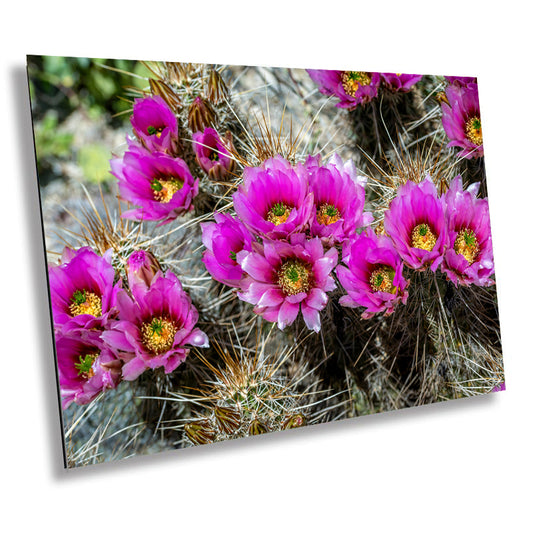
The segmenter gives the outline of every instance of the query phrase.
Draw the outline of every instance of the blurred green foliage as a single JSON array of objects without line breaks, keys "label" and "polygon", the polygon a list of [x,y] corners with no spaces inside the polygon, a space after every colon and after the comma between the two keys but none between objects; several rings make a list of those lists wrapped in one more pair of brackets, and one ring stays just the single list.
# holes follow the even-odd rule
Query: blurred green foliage
[{"label": "blurred green foliage", "polygon": [[[147,90],[149,71],[141,62],[130,60],[65,57],[56,56],[28,56],[28,74],[37,158],[37,168],[39,181],[43,184],[58,177],[59,162],[70,160],[81,166],[87,180],[98,182],[107,178],[109,170],[110,148],[99,144],[92,144],[76,148],[73,144],[75,137],[63,124],[74,111],[82,110],[84,117],[91,121],[103,121],[105,127],[112,129],[120,128],[129,123],[131,104],[128,100],[127,91],[128,86]],[[105,174],[104,169],[104,149],[105,151]]]},{"label": "blurred green foliage", "polygon": [[149,71],[139,61],[107,59],[62,57],[56,56],[28,56],[28,71],[32,101],[32,110],[34,119],[40,120],[49,109],[54,109],[61,121],[75,109],[81,106],[94,113],[109,115],[110,122],[116,127],[123,123],[125,116],[119,114],[130,109],[130,104],[123,99],[126,87],[147,88],[147,81],[137,76],[147,77]]},{"label": "blurred green foliage", "polygon": [[58,122],[57,113],[53,110],[49,110],[35,129],[36,156],[39,162],[46,158],[53,156],[60,158],[68,156],[70,151],[73,138],[73,134],[66,132],[57,132]]},{"label": "blurred green foliage", "polygon": [[84,145],[78,152],[77,157],[78,163],[81,168],[86,179],[91,182],[96,183],[100,183],[113,178],[110,172],[109,160],[111,155],[108,147],[104,145],[95,143],[93,144]]}]

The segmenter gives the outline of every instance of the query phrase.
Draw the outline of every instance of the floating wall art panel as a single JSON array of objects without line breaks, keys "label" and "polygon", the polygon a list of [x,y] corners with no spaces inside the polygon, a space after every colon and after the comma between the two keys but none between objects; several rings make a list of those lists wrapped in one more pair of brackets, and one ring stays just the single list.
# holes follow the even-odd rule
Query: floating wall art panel
[{"label": "floating wall art panel", "polygon": [[46,253],[65,463],[68,468],[240,438],[487,393],[505,389],[498,314],[477,78],[373,72],[316,70],[38,56],[28,56],[28,70]]}]

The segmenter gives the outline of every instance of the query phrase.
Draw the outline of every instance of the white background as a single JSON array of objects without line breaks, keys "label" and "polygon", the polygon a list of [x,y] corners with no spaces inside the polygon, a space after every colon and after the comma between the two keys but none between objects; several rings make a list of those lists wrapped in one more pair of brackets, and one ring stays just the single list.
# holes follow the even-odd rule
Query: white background
[{"label": "white background", "polygon": [[[1,338],[2,427],[0,520],[3,531],[157,531],[270,531],[433,531],[531,530],[532,477],[531,402],[532,367],[531,324],[533,174],[531,168],[532,85],[530,16],[524,11],[526,2],[435,2],[366,2],[225,2],[172,2],[167,9],[162,2],[67,2],[11,3],[2,12],[1,206],[2,219]],[[356,63],[361,70],[466,75],[478,74],[508,390],[495,395],[353,420],[245,441],[228,443],[67,472],[63,471],[47,299],[25,69],[26,54],[39,54],[345,69]]]}]

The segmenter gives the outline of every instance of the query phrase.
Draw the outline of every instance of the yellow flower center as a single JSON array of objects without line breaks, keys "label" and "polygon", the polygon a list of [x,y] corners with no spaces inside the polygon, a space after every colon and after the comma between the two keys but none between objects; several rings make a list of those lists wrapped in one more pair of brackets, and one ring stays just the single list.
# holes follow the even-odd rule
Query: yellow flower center
[{"label": "yellow flower center", "polygon": [[346,71],[342,73],[341,82],[344,89],[347,94],[353,97],[360,87],[360,86],[364,86],[369,85],[371,81],[371,77],[369,73],[365,72]]},{"label": "yellow flower center", "polygon": [[458,234],[454,244],[454,249],[456,253],[461,255],[468,261],[470,265],[475,261],[479,252],[479,247],[476,235],[472,230],[468,229],[462,229]]},{"label": "yellow flower center", "polygon": [[284,203],[278,202],[267,212],[267,220],[273,223],[277,226],[283,223],[287,220],[291,213],[293,208],[288,206]]},{"label": "yellow flower center", "polygon": [[278,284],[286,296],[289,296],[308,291],[311,284],[311,274],[310,267],[302,261],[298,259],[289,259],[283,263],[277,273],[278,275]]},{"label": "yellow flower center", "polygon": [[472,117],[467,121],[465,131],[467,138],[473,143],[478,146],[483,144],[482,129],[481,122],[479,117]]},{"label": "yellow flower center", "polygon": [[384,266],[380,266],[372,271],[369,281],[371,287],[373,291],[377,292],[378,291],[390,293],[396,293],[396,288],[393,284],[394,276],[394,272],[392,268]]},{"label": "yellow flower center", "polygon": [[88,353],[90,354],[80,355],[79,358],[79,363],[73,364],[78,371],[78,376],[82,377],[83,379],[87,380],[93,377],[95,373],[92,367],[93,363],[99,355],[99,353]]},{"label": "yellow flower center", "polygon": [[423,249],[427,251],[432,251],[436,243],[437,238],[430,228],[427,224],[419,224],[413,228],[411,235],[411,246],[417,248]]},{"label": "yellow flower center", "polygon": [[84,290],[76,290],[73,294],[70,301],[69,311],[73,317],[84,314],[88,314],[96,317],[100,317],[102,313],[102,305],[101,298],[97,295],[95,293]]},{"label": "yellow flower center", "polygon": [[330,204],[321,204],[317,209],[317,223],[324,225],[329,225],[334,223],[338,221],[340,217],[340,213],[337,208]]},{"label": "yellow flower center", "polygon": [[183,187],[183,181],[173,177],[167,178],[159,178],[161,179],[154,178],[151,183],[151,187],[153,191],[154,199],[159,202],[164,203],[169,203],[175,193]]},{"label": "yellow flower center", "polygon": [[169,319],[162,317],[153,317],[151,321],[143,323],[141,327],[141,338],[145,347],[154,354],[158,355],[168,351],[172,346],[174,342],[174,338],[179,328]]}]

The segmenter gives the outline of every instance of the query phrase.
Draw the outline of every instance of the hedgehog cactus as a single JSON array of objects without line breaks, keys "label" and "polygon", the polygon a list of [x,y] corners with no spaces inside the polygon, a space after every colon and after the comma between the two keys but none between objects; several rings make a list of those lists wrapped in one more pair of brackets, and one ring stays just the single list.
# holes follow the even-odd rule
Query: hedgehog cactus
[{"label": "hedgehog cactus", "polygon": [[[202,177],[200,181],[200,194],[195,203],[196,210],[201,212],[212,209],[212,195],[222,195],[227,189],[219,186],[208,177],[213,175],[198,161],[194,148],[195,143],[193,136],[208,129],[215,129],[220,137],[226,139],[239,130],[238,121],[231,105],[231,94],[218,67],[211,65],[184,63],[153,63],[146,63],[152,74],[149,85],[151,95],[155,98],[161,98],[175,114],[178,123],[180,142],[180,156],[186,163],[193,174]],[[139,99],[147,95],[141,90],[132,94]],[[231,149],[236,150],[230,142]]]},{"label": "hedgehog cactus", "polygon": [[[161,432],[161,449],[205,444],[493,391],[503,379],[490,229],[478,111],[469,95],[461,115],[450,116],[451,97],[473,92],[474,80],[387,73],[303,71],[280,69],[246,69],[182,63],[145,63],[151,73],[143,88],[127,90],[132,109],[126,153],[113,157],[111,167],[119,197],[117,207],[88,198],[91,209],[82,209],[79,234],[69,232],[69,249],[60,261],[67,263],[82,247],[92,248],[91,261],[105,271],[105,286],[86,287],[79,278],[92,278],[76,269],[74,292],[63,295],[62,316],[69,332],[80,336],[79,324],[90,324],[82,341],[60,340],[63,381],[69,388],[65,418],[70,437],[89,419],[89,430],[79,437],[68,464],[84,464],[96,435],[90,428],[108,428],[113,437],[124,436],[124,446],[116,455],[141,454],[135,431]],[[466,136],[476,145],[476,157],[462,158],[456,143]],[[264,94],[255,89],[266,86],[276,89],[264,112],[260,110]],[[97,409],[73,411],[89,402]],[[293,135],[293,120],[305,124]],[[117,426],[109,423],[118,407]]]},{"label": "hedgehog cactus", "polygon": [[252,356],[244,350],[231,356],[226,350],[220,350],[220,354],[225,367],[217,368],[206,362],[215,378],[208,381],[212,385],[202,392],[203,398],[199,401],[206,402],[202,414],[186,423],[184,429],[188,441],[193,444],[201,444],[238,438],[299,427],[306,425],[304,396],[296,391],[296,380],[289,380],[278,371],[291,353],[287,351],[279,355],[269,356],[261,352]]}]

